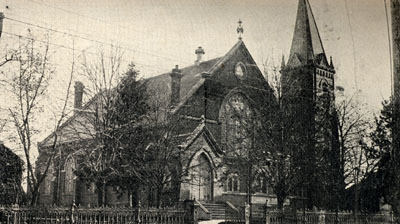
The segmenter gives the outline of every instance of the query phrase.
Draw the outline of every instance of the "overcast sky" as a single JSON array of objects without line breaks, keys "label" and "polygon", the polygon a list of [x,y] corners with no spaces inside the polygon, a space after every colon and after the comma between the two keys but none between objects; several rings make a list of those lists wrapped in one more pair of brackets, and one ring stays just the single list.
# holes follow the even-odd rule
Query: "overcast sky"
[{"label": "overcast sky", "polygon": [[[193,63],[195,59],[194,50],[199,46],[204,47],[206,60],[224,55],[237,41],[236,29],[239,18],[243,21],[244,32],[243,39],[260,68],[263,62],[268,58],[271,66],[273,59],[278,65],[283,54],[288,59],[295,22],[298,0],[86,0],[54,0],[50,1],[32,0],[1,0],[0,9],[7,17],[4,21],[4,32],[25,35],[28,28],[37,35],[45,31],[37,26],[54,29],[68,34],[52,33],[51,43],[66,46],[54,48],[57,70],[50,89],[56,93],[66,88],[65,80],[68,66],[71,61],[71,50],[66,48],[72,47],[73,40],[77,49],[96,52],[99,42],[113,43],[125,48],[125,59],[136,63],[145,78],[169,71],[177,64],[183,67]],[[377,110],[382,100],[388,98],[391,91],[388,36],[384,0],[331,0],[309,0],[316,20],[327,56],[332,56],[337,73],[336,84],[345,87],[347,93],[351,94],[358,88],[361,92],[361,99],[369,104],[369,108]],[[11,43],[16,37],[3,32],[0,44],[2,48]],[[7,96],[2,95],[1,104],[7,104]],[[49,106],[53,97],[58,94],[53,94],[49,98]],[[75,37],[84,37],[89,40]]]}]

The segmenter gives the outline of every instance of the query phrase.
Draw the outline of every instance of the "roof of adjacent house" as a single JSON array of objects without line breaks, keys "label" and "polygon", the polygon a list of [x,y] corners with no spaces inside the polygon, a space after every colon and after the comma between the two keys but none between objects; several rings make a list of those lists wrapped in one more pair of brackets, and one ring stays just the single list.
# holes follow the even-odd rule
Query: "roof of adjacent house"
[{"label": "roof of adjacent house", "polygon": [[[0,143],[0,154],[2,158],[7,159],[18,160],[22,165],[23,161],[23,160],[9,148],[6,146],[1,142]],[[2,165],[4,165],[3,163]]]}]

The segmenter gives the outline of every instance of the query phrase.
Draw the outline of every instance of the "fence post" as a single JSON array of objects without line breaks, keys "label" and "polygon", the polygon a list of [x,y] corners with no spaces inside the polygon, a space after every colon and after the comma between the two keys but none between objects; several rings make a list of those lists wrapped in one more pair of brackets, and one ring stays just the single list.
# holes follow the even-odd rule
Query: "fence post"
[{"label": "fence post", "polygon": [[73,216],[75,216],[74,212],[75,214],[75,210],[76,206],[74,201],[73,200],[71,207],[70,220],[72,224],[76,223],[75,222],[75,217]]},{"label": "fence post", "polygon": [[245,224],[250,224],[250,206],[246,201],[245,205],[245,209],[244,207],[245,213]]},{"label": "fence post", "polygon": [[266,224],[270,224],[270,220],[268,210],[268,200],[267,198],[264,206],[264,216],[265,222]]},{"label": "fence post", "polygon": [[18,224],[18,219],[17,221],[18,217],[19,209],[18,210],[18,205],[15,205],[14,207],[13,205],[11,210],[14,214],[13,213],[14,218],[13,222],[14,224]]},{"label": "fence post", "polygon": [[391,218],[390,216],[391,222],[389,223],[394,223],[394,219],[393,210],[392,211],[391,209],[390,214]]},{"label": "fence post", "polygon": [[198,222],[198,213],[197,215],[198,210],[198,206],[195,202],[194,200],[187,200],[185,201],[184,202],[184,208],[186,212],[185,221],[185,223],[193,224],[197,224]]},{"label": "fence post", "polygon": [[141,224],[139,223],[141,223],[141,217],[140,213],[141,207],[141,202],[139,198],[137,206],[137,223]]},{"label": "fence post", "polygon": [[320,210],[322,211],[318,212],[318,223],[321,224],[325,224],[325,211],[324,210]]}]

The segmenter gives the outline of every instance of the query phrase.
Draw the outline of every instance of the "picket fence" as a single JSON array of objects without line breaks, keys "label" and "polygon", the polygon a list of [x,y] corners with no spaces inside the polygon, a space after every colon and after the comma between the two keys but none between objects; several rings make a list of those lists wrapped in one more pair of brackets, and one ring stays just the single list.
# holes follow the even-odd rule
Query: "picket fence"
[{"label": "picket fence", "polygon": [[257,223],[276,224],[293,224],[297,223],[312,224],[389,224],[396,223],[395,218],[392,213],[382,214],[360,214],[356,215],[350,212],[337,212],[313,211],[290,213],[285,214],[281,212],[277,211],[267,211],[265,217],[265,221]]},{"label": "picket fence", "polygon": [[[233,224],[235,223],[242,224],[246,223],[257,224],[393,224],[400,220],[395,217],[392,213],[366,214],[360,214],[356,215],[351,212],[341,212],[311,211],[304,211],[306,212],[299,211],[295,212],[291,211],[286,211],[284,212],[275,210],[261,209],[258,210],[254,209],[251,216],[247,214],[244,207],[240,207],[235,210],[228,208],[225,213],[227,223]],[[245,221],[247,217],[249,220]]]},{"label": "picket fence", "polygon": [[10,208],[0,207],[0,224],[23,224],[27,223],[32,224],[40,223],[47,224],[139,224],[182,224],[191,222],[187,220],[186,210],[174,208],[162,209],[155,209],[113,208],[14,208]]}]

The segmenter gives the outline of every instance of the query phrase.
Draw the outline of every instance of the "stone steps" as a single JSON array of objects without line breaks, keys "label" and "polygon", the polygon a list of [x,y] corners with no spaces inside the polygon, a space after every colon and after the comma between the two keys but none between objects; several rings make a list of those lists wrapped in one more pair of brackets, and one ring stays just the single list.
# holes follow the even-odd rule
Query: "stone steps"
[{"label": "stone steps", "polygon": [[207,203],[202,205],[211,213],[211,219],[215,220],[216,219],[225,219],[225,215],[226,205],[224,204],[211,204]]}]

